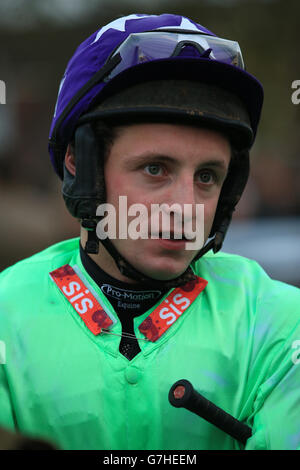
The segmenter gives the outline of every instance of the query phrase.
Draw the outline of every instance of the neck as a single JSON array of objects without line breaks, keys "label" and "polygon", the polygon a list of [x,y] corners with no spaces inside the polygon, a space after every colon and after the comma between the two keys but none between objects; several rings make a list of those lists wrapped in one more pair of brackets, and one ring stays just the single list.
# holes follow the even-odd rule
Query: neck
[{"label": "neck", "polygon": [[[99,254],[89,254],[90,258],[104,271],[109,275],[114,278],[120,281],[131,284],[136,284],[138,282],[125,276],[121,273],[116,265],[114,260],[104,247],[100,241],[99,246]],[[84,248],[88,237],[86,229],[81,228],[80,237],[81,246]]]}]

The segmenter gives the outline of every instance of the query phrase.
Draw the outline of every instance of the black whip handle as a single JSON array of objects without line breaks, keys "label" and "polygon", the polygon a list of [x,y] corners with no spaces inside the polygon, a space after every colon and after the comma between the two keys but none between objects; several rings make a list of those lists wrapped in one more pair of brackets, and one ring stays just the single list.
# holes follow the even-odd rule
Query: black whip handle
[{"label": "black whip handle", "polygon": [[169,402],[176,407],[182,407],[198,415],[239,441],[245,445],[248,438],[252,435],[252,431],[250,427],[235,418],[197,392],[189,381],[182,379],[173,384],[169,392]]}]

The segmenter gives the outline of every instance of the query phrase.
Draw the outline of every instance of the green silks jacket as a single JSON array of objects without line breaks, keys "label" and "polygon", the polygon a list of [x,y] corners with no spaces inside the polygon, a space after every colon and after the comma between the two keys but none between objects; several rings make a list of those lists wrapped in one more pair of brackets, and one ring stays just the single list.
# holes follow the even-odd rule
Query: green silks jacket
[{"label": "green silks jacket", "polygon": [[[130,362],[119,351],[121,326],[112,306],[81,264],[78,238],[55,245],[5,270],[0,276],[0,426],[48,439],[63,449],[152,450],[243,449],[243,445],[205,420],[185,409],[172,407],[168,400],[168,392],[173,383],[180,379],[187,379],[205,397],[252,428],[252,435],[247,442],[245,449],[300,449],[300,333],[300,289],[271,279],[256,262],[236,255],[208,253],[193,266],[195,273],[209,282],[205,288],[157,341],[146,341],[138,327],[157,305],[134,320],[141,352]],[[66,264],[76,266],[82,280],[94,290],[106,311],[115,315],[116,322],[110,331],[115,334],[93,334],[78,313],[50,277],[49,273]]]}]

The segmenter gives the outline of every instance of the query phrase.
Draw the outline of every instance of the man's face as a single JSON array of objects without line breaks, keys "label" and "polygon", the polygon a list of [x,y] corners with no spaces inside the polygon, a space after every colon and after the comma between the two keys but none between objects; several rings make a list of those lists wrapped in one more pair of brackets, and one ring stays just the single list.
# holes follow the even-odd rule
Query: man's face
[{"label": "man's face", "polygon": [[[214,131],[181,125],[161,124],[139,124],[119,128],[118,135],[111,149],[105,165],[105,174],[107,201],[115,207],[118,221],[119,219],[119,196],[126,196],[128,209],[133,204],[142,204],[148,209],[149,235],[148,239],[117,239],[111,240],[117,249],[134,267],[150,277],[163,280],[175,278],[185,271],[198,250],[187,250],[185,240],[175,241],[163,239],[161,233],[159,240],[150,237],[151,217],[151,204],[178,204],[183,209],[185,204],[189,204],[193,209],[193,229],[195,228],[196,212],[196,204],[204,204],[204,238],[207,239],[211,229],[221,189],[228,170],[231,154],[229,142],[220,134]],[[103,266],[99,260],[102,268],[110,273],[109,266]],[[171,213],[171,234],[174,229]],[[128,223],[134,218],[128,217]]]}]

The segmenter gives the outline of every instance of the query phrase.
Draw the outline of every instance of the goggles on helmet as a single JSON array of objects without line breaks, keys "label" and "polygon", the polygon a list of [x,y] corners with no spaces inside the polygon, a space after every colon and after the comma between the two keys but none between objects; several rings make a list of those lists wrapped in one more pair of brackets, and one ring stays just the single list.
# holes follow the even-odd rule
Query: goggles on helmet
[{"label": "goggles on helmet", "polygon": [[104,80],[106,83],[126,69],[145,62],[161,59],[176,57],[183,52],[184,48],[192,46],[199,52],[201,57],[211,59],[244,69],[245,69],[244,63],[240,47],[238,42],[225,39],[200,33],[188,32],[190,33],[159,31],[153,32],[143,32],[130,34],[126,40],[111,54],[107,61],[107,65],[118,56],[120,61],[106,76]]}]

